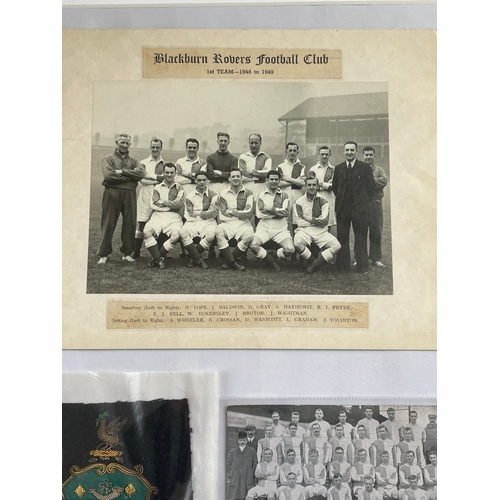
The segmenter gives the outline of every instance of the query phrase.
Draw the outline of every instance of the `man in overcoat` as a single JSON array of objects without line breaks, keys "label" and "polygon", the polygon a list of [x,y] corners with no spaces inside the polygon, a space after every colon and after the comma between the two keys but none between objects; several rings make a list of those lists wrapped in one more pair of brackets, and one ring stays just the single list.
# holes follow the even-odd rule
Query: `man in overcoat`
[{"label": "man in overcoat", "polygon": [[227,471],[229,480],[227,490],[228,500],[245,500],[248,492],[251,488],[255,486],[255,479],[254,475],[257,464],[257,455],[255,449],[247,445],[247,433],[242,431],[238,433],[238,446],[229,451],[227,463]]}]

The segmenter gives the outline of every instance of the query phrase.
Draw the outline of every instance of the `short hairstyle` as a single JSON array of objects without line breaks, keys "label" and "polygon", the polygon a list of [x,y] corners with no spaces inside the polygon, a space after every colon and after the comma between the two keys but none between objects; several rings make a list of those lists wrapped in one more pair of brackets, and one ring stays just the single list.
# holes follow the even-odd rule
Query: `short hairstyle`
[{"label": "short hairstyle", "polygon": [[378,429],[379,430],[383,428],[384,429],[387,431],[388,430],[386,426],[383,424],[379,426]]},{"label": "short hairstyle", "polygon": [[291,474],[292,475],[296,477],[296,474],[294,472],[290,471],[287,475],[288,478]]},{"label": "short hairstyle", "polygon": [[253,133],[249,135],[248,139],[250,142],[250,138],[253,136],[257,136],[259,138],[260,142],[262,142],[262,138],[260,134],[256,133]]},{"label": "short hairstyle", "polygon": [[291,452],[295,453],[294,454],[296,453],[294,449],[292,448],[290,448],[286,450],[286,453],[287,455]]},{"label": "short hairstyle", "polygon": [[334,472],[333,479],[343,478],[342,477],[342,475],[340,473],[336,472],[335,474]]},{"label": "short hairstyle", "polygon": [[413,456],[415,456],[415,452],[412,450],[407,450],[406,455],[411,454]]},{"label": "short hairstyle", "polygon": [[432,454],[433,455],[437,457],[437,452],[435,451],[430,451],[428,454],[429,458]]},{"label": "short hairstyle", "polygon": [[414,414],[418,416],[418,414],[416,410],[410,410],[409,414],[412,415],[410,414]]},{"label": "short hairstyle", "polygon": [[271,415],[271,417],[276,414],[277,415],[279,416],[279,412],[277,411],[273,411]]},{"label": "short hairstyle", "polygon": [[311,425],[311,428],[316,427],[321,428],[319,423],[315,422]]},{"label": "short hairstyle", "polygon": [[388,451],[384,450],[381,454],[381,456],[385,455],[389,456],[390,455]]},{"label": "short hairstyle", "polygon": [[195,138],[188,138],[185,144],[187,148],[189,142],[191,142],[196,143],[199,148],[199,141]]},{"label": "short hairstyle", "polygon": [[409,476],[408,478],[409,482],[411,480],[418,480],[418,477],[415,475],[413,474]]},{"label": "short hairstyle", "polygon": [[339,417],[341,414],[346,414],[347,416],[347,412],[345,410],[341,410],[339,413]]},{"label": "short hairstyle", "polygon": [[326,149],[328,149],[330,154],[332,152],[330,147],[326,146],[322,146],[318,148],[318,154],[321,150]]},{"label": "short hairstyle", "polygon": [[337,447],[335,448],[335,452],[339,451],[343,451],[341,452],[344,453],[344,449],[343,448],[339,446],[340,447]]},{"label": "short hairstyle", "polygon": [[159,142],[161,147],[162,148],[163,148],[163,144],[162,140],[156,137],[153,137],[150,142],[150,146],[151,146],[153,142]]},{"label": "short hairstyle", "polygon": [[293,142],[288,142],[286,145],[286,150],[288,150],[289,146],[297,146],[297,150],[299,150],[299,145],[297,143]]},{"label": "short hairstyle", "polygon": [[369,151],[373,151],[373,153],[375,153],[375,149],[371,146],[367,146],[363,148],[363,152]]},{"label": "short hairstyle", "polygon": [[309,452],[308,456],[309,455],[310,456],[314,454],[319,455],[319,454],[318,450],[314,449],[310,449]]},{"label": "short hairstyle", "polygon": [[127,134],[123,133],[122,133],[117,136],[116,141],[120,140],[120,138],[124,138],[129,140],[130,142],[131,140],[131,136]]},{"label": "short hairstyle", "polygon": [[272,449],[270,448],[265,448],[262,450],[262,454],[266,451],[271,451],[272,454],[274,454]]},{"label": "short hairstyle", "polygon": [[409,427],[404,427],[403,432],[404,433],[409,431],[412,432],[412,429]]},{"label": "short hairstyle", "polygon": [[369,406],[365,407],[365,413],[367,410],[371,410],[373,413],[373,407]]},{"label": "short hairstyle", "polygon": [[268,428],[272,428],[274,431],[273,426],[274,428],[273,424],[270,423],[266,425],[265,428],[266,429]]},{"label": "short hairstyle", "polygon": [[218,132],[217,135],[217,139],[219,139],[219,137],[224,136],[222,137],[227,137],[229,141],[230,139],[230,135],[226,132]]},{"label": "short hairstyle", "polygon": [[271,175],[275,175],[279,176],[279,179],[283,178],[282,177],[282,173],[278,170],[271,170],[269,171],[268,171],[266,176],[268,180],[269,179]]},{"label": "short hairstyle", "polygon": [[366,430],[365,426],[362,424],[360,425],[358,425],[357,429],[360,430],[358,429],[362,428]]},{"label": "short hairstyle", "polygon": [[308,182],[313,181],[319,186],[319,179],[315,176],[313,176],[309,175],[305,182],[306,186]]},{"label": "short hairstyle", "polygon": [[392,407],[391,407],[387,409],[387,412],[391,412],[389,411],[395,412],[395,409]]},{"label": "short hairstyle", "polygon": [[355,147],[357,150],[358,146],[357,142],[351,140],[344,142],[344,149],[347,144],[351,144],[355,145]]},{"label": "short hairstyle", "polygon": [[368,453],[367,452],[367,450],[363,448],[362,448],[358,450],[358,455],[362,452]]},{"label": "short hairstyle", "polygon": [[176,170],[176,166],[175,164],[171,162],[168,162],[164,164],[164,172],[166,168],[174,168],[172,169]]},{"label": "short hairstyle", "polygon": [[338,423],[340,424],[337,424],[333,427],[336,429],[340,428],[341,429],[343,430],[344,429],[342,424]]},{"label": "short hairstyle", "polygon": [[292,426],[294,426],[298,428],[298,424],[295,422],[290,422],[288,426],[290,428]]},{"label": "short hairstyle", "polygon": [[[195,173],[195,178],[198,178],[199,175],[203,175],[208,177],[208,175],[206,171],[204,170],[199,170],[199,171]],[[256,429],[255,426],[251,426],[254,429]],[[247,426],[246,428],[247,430],[250,426]]]},{"label": "short hairstyle", "polygon": [[237,167],[232,167],[234,168],[231,168],[230,172],[230,176],[233,172],[239,172],[240,174],[241,175],[242,175],[242,171]]},{"label": "short hairstyle", "polygon": [[367,475],[365,476],[364,477],[364,481],[367,482],[365,481],[370,480],[372,482],[374,482],[374,478],[372,476],[368,475]]},{"label": "short hairstyle", "polygon": [[295,416],[299,416],[299,412],[295,412],[295,411],[291,413],[292,416],[297,415]]}]

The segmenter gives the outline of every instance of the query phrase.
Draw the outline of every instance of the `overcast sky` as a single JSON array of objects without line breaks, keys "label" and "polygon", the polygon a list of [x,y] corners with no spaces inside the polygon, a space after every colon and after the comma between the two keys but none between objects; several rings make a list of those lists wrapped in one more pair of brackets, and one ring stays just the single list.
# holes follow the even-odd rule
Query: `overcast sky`
[{"label": "overcast sky", "polygon": [[264,133],[279,125],[276,119],[310,97],[387,91],[387,84],[383,82],[355,83],[333,82],[269,82],[217,80],[172,80],[148,80],[136,82],[95,82],[93,92],[93,133],[99,131],[102,136],[112,136],[116,133],[125,132],[131,135],[139,135],[162,131],[165,137],[171,135],[175,129],[193,126],[199,127],[210,126],[218,122],[241,128],[247,127]]}]

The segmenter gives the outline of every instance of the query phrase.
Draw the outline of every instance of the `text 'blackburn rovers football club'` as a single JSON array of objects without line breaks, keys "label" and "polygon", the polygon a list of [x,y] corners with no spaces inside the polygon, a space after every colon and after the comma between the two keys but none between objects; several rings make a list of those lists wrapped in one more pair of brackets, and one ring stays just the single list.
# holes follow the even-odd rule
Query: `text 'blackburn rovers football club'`
[{"label": "text 'blackburn rovers football club'", "polygon": [[229,78],[249,77],[254,78],[279,78],[290,79],[303,78],[326,79],[342,79],[342,54],[341,50],[301,49],[281,50],[275,49],[258,49],[184,48],[143,47],[143,78],[210,78],[214,77]]}]

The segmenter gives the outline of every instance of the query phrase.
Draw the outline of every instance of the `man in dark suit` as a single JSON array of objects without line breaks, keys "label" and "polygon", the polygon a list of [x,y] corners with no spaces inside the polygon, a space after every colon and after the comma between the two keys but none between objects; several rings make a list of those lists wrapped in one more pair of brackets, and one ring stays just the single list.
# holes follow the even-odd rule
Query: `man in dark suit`
[{"label": "man in dark suit", "polygon": [[256,427],[250,424],[245,427],[245,431],[247,435],[247,445],[254,448],[257,453],[258,443],[258,439],[256,439],[255,435],[256,431]]},{"label": "man in dark suit", "polygon": [[357,143],[353,141],[347,141],[344,145],[344,154],[346,161],[336,165],[332,185],[332,189],[336,197],[335,210],[337,217],[337,237],[341,245],[341,249],[338,253],[336,262],[338,271],[349,271],[351,267],[351,261],[349,239],[351,223],[354,234],[354,250],[357,272],[366,274],[368,270],[368,258],[367,237],[372,197],[375,190],[375,184],[371,168],[368,164],[356,159],[357,149]]}]

